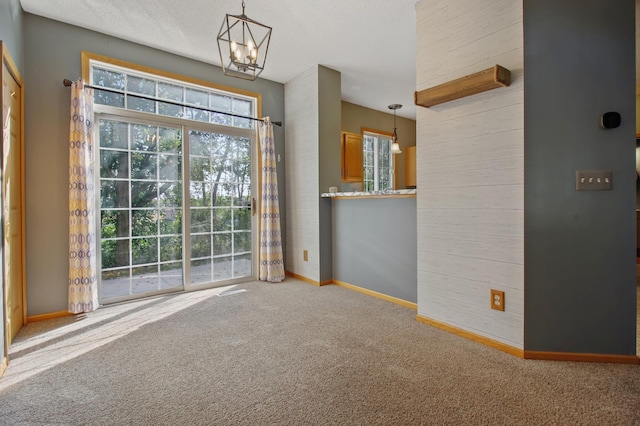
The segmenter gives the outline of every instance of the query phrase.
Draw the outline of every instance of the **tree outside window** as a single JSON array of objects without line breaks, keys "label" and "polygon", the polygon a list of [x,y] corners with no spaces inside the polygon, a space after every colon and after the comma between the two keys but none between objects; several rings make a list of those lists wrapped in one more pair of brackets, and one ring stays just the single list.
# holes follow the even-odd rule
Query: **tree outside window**
[{"label": "tree outside window", "polygon": [[393,156],[390,152],[392,141],[392,137],[386,134],[369,132],[364,132],[363,137],[363,165],[364,171],[363,190],[368,192],[373,191],[384,191],[394,188],[394,163]]}]

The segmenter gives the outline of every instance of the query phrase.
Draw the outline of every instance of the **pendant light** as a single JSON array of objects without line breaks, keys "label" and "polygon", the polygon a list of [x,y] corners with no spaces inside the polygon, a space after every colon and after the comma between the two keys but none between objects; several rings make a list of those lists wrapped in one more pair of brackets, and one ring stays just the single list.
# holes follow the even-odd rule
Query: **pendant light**
[{"label": "pendant light", "polygon": [[396,110],[401,108],[403,106],[400,104],[392,104],[388,106],[388,108],[394,111],[394,127],[392,141],[393,142],[391,146],[390,153],[395,155],[397,154],[401,154],[402,152],[397,141],[396,117]]},{"label": "pendant light", "polygon": [[241,15],[234,15],[226,14],[218,35],[217,41],[221,64],[225,75],[252,81],[256,79],[264,69],[272,28],[251,19],[245,15],[245,4],[243,0]]}]

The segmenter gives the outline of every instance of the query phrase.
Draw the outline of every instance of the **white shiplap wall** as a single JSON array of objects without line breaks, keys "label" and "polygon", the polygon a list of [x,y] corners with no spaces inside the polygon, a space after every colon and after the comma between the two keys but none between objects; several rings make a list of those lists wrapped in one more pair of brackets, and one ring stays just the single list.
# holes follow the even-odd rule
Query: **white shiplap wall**
[{"label": "white shiplap wall", "polygon": [[[314,66],[285,84],[285,122],[286,200],[286,215],[287,219],[286,230],[286,270],[315,281],[320,281],[319,268],[319,198],[318,194],[319,180],[319,137],[318,68]],[[309,261],[303,261],[303,250],[309,250]]]},{"label": "white shiplap wall", "polygon": [[[417,90],[422,90],[499,64],[511,70],[512,86],[493,90],[429,108],[417,107],[417,189],[418,279],[418,315],[425,317],[522,349],[524,345],[524,135],[523,29],[522,2],[510,0],[421,0],[417,5]],[[506,312],[490,310],[491,288],[505,291]]]}]

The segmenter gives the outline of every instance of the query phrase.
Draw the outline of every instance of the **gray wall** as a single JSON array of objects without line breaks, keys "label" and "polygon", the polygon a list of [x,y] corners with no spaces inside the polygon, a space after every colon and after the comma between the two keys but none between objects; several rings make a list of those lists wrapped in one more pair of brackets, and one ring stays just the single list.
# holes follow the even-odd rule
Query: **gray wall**
[{"label": "gray wall", "polygon": [[318,66],[318,80],[319,146],[319,193],[328,192],[330,186],[339,186],[341,178],[341,146],[340,142],[341,122],[341,73],[323,66]]},{"label": "gray wall", "polygon": [[24,73],[23,38],[23,12],[19,0],[0,0],[0,40],[6,43],[7,48],[13,60],[21,73]]},{"label": "gray wall", "polygon": [[[341,146],[340,142],[341,118],[341,76],[339,72],[323,66],[318,66],[318,75],[319,151],[319,183],[318,194],[328,192],[331,186],[339,187],[341,179]],[[321,199],[319,205],[319,223],[320,283],[333,279],[332,256],[332,223],[331,204],[329,200]]]},{"label": "gray wall", "polygon": [[[525,350],[635,355],[636,315],[635,208],[635,101],[634,0],[524,0],[525,102]],[[600,169],[613,171],[613,191],[575,192],[575,170]],[[607,131],[598,127],[598,119],[605,111],[619,111],[622,116],[622,126]]]},{"label": "gray wall", "polygon": [[[69,89],[62,86],[63,78],[75,79],[81,76],[80,52],[84,50],[134,63],[233,87],[262,93],[262,113],[276,121],[284,119],[284,85],[264,80],[245,81],[224,76],[217,67],[108,36],[26,13],[24,23],[25,35],[25,70],[27,86],[25,103],[26,123],[25,133],[26,165],[26,211],[27,303],[29,316],[65,310],[67,305],[68,243],[68,152],[67,143],[68,133]],[[277,164],[283,234],[285,229],[284,161]],[[284,157],[284,129],[275,126],[276,153]]]},{"label": "gray wall", "polygon": [[372,198],[368,199],[352,198],[333,200],[333,257],[334,279],[417,304],[417,259],[416,198]]},{"label": "gray wall", "polygon": [[[342,130],[353,133],[361,133],[363,127],[382,131],[393,132],[393,114],[386,113],[343,101],[342,103],[341,126]],[[396,188],[401,189],[406,187],[405,180],[405,147],[416,146],[416,121],[402,117],[397,117],[396,121],[398,138],[398,142],[403,153],[394,157],[396,161]],[[345,191],[350,190],[362,190],[362,183],[352,184],[344,183],[342,185]]]}]

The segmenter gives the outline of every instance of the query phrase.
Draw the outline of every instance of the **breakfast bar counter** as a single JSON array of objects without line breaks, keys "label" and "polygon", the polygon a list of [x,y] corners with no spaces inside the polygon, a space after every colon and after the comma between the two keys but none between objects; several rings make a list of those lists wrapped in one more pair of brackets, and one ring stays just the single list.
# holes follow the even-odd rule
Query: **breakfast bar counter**
[{"label": "breakfast bar counter", "polygon": [[416,189],[402,189],[398,190],[373,191],[367,192],[360,191],[350,192],[336,192],[322,193],[320,197],[327,198],[339,199],[354,198],[352,199],[361,198],[415,198],[416,194]]},{"label": "breakfast bar counter", "polygon": [[416,189],[379,192],[356,192],[328,193],[322,194],[323,199],[330,198],[332,215],[332,264],[334,281],[349,284],[366,290],[413,304],[417,303],[417,280]]}]

